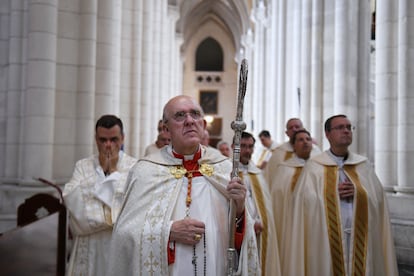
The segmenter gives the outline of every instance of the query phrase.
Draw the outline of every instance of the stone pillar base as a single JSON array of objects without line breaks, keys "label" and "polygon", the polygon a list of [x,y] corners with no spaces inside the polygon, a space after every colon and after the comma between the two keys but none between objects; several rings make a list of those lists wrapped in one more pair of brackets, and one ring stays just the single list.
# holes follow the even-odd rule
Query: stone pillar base
[{"label": "stone pillar base", "polygon": [[394,186],[394,191],[397,192],[397,195],[405,195],[410,196],[414,198],[414,187],[408,187]]},{"label": "stone pillar base", "polygon": [[397,193],[398,194],[391,194],[387,195],[393,234],[399,270],[401,275],[414,275],[414,209],[411,207],[414,206],[414,196],[401,195]]}]

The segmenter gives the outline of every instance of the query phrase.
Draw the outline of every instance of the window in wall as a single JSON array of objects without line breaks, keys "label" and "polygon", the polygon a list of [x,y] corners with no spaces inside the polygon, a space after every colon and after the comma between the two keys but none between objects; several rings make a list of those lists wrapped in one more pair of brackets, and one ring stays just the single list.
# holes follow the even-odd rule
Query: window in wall
[{"label": "window in wall", "polygon": [[218,42],[214,38],[209,37],[202,41],[197,48],[196,53],[196,58],[195,71],[223,71],[223,52],[222,48]]}]

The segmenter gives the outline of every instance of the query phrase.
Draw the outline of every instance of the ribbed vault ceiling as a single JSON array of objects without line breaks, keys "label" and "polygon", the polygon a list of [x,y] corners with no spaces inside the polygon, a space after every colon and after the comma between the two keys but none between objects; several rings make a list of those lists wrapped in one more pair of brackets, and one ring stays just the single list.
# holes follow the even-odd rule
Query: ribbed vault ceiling
[{"label": "ribbed vault ceiling", "polygon": [[170,1],[169,4],[175,4],[179,7],[180,16],[176,25],[176,30],[183,35],[184,42],[183,45],[185,48],[186,42],[190,40],[192,36],[206,21],[213,20],[218,24],[222,26],[224,30],[228,31],[229,35],[232,39],[236,49],[240,49],[240,37],[246,32],[249,27],[249,16],[248,12],[250,8],[249,1],[241,0],[177,0],[175,1]]}]

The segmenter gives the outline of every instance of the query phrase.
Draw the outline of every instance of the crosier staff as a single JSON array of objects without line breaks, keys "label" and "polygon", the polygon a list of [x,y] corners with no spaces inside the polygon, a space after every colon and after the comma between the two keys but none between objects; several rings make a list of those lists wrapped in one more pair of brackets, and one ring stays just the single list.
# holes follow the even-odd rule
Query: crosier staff
[{"label": "crosier staff", "polygon": [[[248,70],[247,69],[247,60],[243,58],[241,65],[240,71],[238,93],[237,104],[237,108],[236,119],[231,124],[231,128],[235,131],[234,137],[233,160],[233,166],[231,174],[231,178],[240,176],[239,175],[240,143],[241,137],[242,132],[246,129],[246,125],[243,121],[243,109],[244,99],[246,91],[247,77]],[[237,271],[238,263],[237,251],[236,251],[234,243],[236,214],[236,210],[234,200],[230,200],[229,223],[229,246],[227,252],[227,275],[232,276]]]}]

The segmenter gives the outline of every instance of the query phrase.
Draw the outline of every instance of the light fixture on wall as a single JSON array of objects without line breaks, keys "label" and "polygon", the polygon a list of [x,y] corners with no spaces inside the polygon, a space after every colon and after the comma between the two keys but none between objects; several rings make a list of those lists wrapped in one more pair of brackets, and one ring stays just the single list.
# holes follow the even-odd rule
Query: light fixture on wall
[{"label": "light fixture on wall", "polygon": [[207,124],[211,124],[214,120],[214,117],[210,115],[205,115],[207,116],[204,116],[205,121],[206,119]]}]

